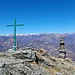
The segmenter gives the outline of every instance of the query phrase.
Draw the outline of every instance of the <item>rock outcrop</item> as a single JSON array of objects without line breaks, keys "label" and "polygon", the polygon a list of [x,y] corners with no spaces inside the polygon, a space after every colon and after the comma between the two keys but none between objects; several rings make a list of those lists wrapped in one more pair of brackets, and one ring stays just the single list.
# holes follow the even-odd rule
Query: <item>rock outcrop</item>
[{"label": "rock outcrop", "polygon": [[38,50],[29,48],[23,48],[25,49],[16,50],[18,51],[8,50],[10,51],[3,53],[5,52],[1,52],[0,55],[0,75],[75,75],[75,62],[74,62],[71,60],[67,58],[63,59],[53,57],[46,53],[45,50],[41,49],[42,50]]}]

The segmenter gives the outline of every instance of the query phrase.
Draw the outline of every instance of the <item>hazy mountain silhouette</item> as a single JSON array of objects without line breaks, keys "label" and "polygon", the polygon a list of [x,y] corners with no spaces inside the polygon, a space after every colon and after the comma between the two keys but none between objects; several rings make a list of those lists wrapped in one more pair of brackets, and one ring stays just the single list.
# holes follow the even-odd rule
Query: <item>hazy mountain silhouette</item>
[{"label": "hazy mountain silhouette", "polygon": [[[67,49],[67,57],[69,57],[73,60],[75,60],[74,56],[75,58],[75,33],[71,34],[42,34],[28,35],[17,35],[17,44],[18,48],[28,47],[40,49],[40,48],[44,48],[47,52],[54,56],[57,56],[58,54],[58,50],[57,52],[59,45],[59,41],[60,37],[64,37],[66,49]],[[13,48],[13,35],[7,35],[9,36],[3,35],[1,35],[0,38],[0,51],[4,51],[2,52],[9,50],[7,49]]]}]

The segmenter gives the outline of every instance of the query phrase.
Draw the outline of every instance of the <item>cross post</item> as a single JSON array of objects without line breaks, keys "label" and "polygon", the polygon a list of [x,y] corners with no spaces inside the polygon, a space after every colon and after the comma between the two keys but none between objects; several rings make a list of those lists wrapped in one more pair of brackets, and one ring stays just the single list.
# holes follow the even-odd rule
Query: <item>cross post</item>
[{"label": "cross post", "polygon": [[16,17],[14,20],[14,25],[7,25],[7,27],[11,27],[14,26],[14,44],[13,49],[15,52],[17,47],[16,38],[16,26],[24,26],[24,24],[16,24]]}]

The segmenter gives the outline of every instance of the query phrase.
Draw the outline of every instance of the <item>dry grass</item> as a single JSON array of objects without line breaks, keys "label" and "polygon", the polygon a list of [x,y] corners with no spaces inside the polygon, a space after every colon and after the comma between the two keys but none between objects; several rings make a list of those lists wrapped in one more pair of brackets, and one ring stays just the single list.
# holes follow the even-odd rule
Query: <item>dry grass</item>
[{"label": "dry grass", "polygon": [[68,58],[65,59],[65,60],[70,63],[72,64],[72,60]]},{"label": "dry grass", "polygon": [[60,72],[60,69],[57,67],[52,68],[47,66],[42,66],[49,71],[52,75],[55,75],[56,72]]}]

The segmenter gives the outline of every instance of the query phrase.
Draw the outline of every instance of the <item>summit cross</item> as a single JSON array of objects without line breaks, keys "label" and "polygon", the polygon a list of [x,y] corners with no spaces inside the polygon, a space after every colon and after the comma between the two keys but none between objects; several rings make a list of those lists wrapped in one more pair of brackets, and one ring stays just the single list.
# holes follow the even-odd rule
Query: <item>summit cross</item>
[{"label": "summit cross", "polygon": [[14,25],[8,25],[6,26],[8,27],[12,27],[13,26],[14,28],[14,44],[13,48],[15,49],[12,50],[16,51],[17,46],[16,39],[16,26],[24,26],[24,24],[16,24],[16,17],[14,20]]}]

